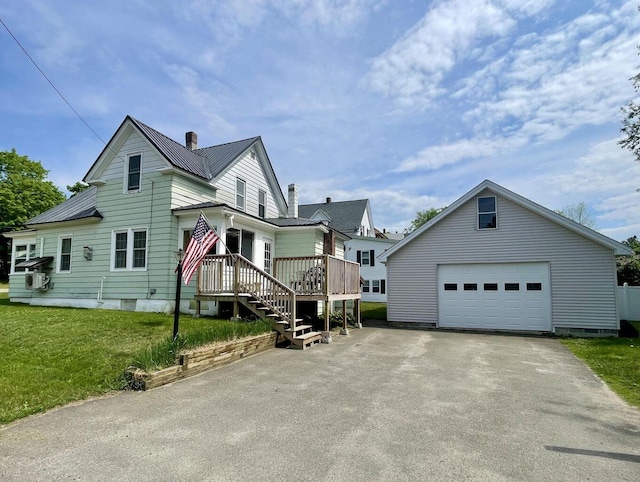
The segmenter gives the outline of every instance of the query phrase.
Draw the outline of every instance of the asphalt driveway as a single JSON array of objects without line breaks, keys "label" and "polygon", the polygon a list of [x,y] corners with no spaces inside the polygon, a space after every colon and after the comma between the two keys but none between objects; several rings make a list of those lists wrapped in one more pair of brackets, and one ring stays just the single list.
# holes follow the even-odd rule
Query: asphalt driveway
[{"label": "asphalt driveway", "polygon": [[559,343],[553,339],[366,328],[305,351],[273,350],[229,366],[144,393],[127,392],[66,407],[0,429],[0,480],[351,480],[608,480],[640,480],[640,411],[627,406]]}]

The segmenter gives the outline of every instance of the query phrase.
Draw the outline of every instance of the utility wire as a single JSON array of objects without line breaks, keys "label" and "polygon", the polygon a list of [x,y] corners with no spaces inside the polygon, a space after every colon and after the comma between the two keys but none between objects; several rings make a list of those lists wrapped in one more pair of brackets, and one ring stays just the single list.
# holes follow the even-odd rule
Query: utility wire
[{"label": "utility wire", "polygon": [[27,51],[0,17],[0,22],[4,27],[16,43],[29,59],[40,73],[47,81],[55,91],[60,97],[74,113],[85,125],[105,146],[106,143],[76,110],[60,91],[58,89]]}]

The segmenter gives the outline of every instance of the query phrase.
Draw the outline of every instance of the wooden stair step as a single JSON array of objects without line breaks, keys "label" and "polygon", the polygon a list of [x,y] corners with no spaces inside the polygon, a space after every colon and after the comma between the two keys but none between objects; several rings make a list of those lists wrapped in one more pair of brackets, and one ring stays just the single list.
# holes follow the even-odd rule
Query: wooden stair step
[{"label": "wooden stair step", "polygon": [[[296,332],[301,331],[307,330],[308,329],[313,328],[313,325],[297,325],[295,329]],[[284,331],[290,332],[295,331],[290,328]]]},{"label": "wooden stair step", "polygon": [[304,341],[317,337],[317,338],[321,338],[322,336],[323,335],[319,332],[314,331],[299,335],[294,337],[295,340]]}]

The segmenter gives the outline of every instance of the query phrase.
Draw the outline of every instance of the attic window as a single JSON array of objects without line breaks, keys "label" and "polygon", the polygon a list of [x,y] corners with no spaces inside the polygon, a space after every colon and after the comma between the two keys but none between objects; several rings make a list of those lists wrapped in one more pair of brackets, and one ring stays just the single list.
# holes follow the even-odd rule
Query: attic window
[{"label": "attic window", "polygon": [[266,191],[262,190],[259,190],[258,201],[258,213],[259,217],[264,219],[266,216],[266,212],[267,196]]},{"label": "attic window", "polygon": [[141,164],[141,154],[136,154],[128,156],[127,171],[127,191],[136,191],[140,190]]},{"label": "attic window", "polygon": [[245,204],[246,182],[238,177],[236,180],[236,208],[243,211],[245,210]]},{"label": "attic window", "polygon": [[487,197],[481,197],[477,198],[478,212],[478,229],[493,229],[497,228],[497,219],[496,196],[489,196]]}]

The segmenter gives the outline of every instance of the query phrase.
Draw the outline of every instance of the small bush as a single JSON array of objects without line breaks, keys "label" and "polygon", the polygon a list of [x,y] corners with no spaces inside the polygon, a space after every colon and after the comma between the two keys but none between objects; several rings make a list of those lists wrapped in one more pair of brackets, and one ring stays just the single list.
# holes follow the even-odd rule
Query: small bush
[{"label": "small bush", "polygon": [[[329,319],[331,328],[342,327],[343,325],[343,311],[335,311],[329,315]],[[352,313],[347,313],[347,323],[354,325],[356,321]]]}]

